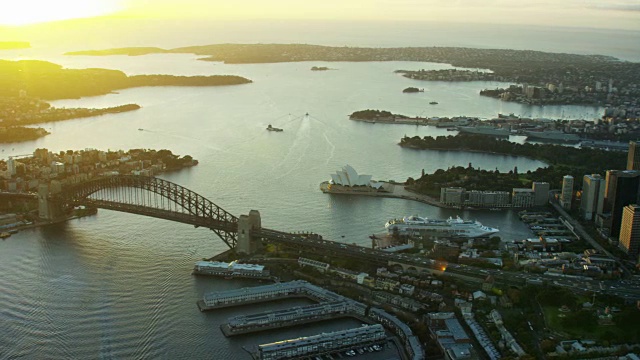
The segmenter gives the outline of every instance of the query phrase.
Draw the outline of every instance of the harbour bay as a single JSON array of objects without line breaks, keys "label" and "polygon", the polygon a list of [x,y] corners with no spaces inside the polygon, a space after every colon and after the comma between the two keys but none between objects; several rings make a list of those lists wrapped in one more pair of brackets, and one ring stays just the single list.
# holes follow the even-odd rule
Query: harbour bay
[{"label": "harbour bay", "polygon": [[[505,240],[530,236],[529,229],[518,221],[515,212],[460,212],[402,200],[325,195],[320,192],[318,185],[346,163],[376,179],[400,181],[442,168],[466,165],[505,172],[517,167],[522,172],[546,165],[532,159],[488,154],[409,150],[396,145],[402,136],[450,135],[445,129],[421,126],[356,123],[348,120],[348,113],[369,108],[422,116],[473,116],[488,118],[504,112],[529,117],[599,118],[602,109],[578,106],[531,107],[480,97],[477,91],[500,83],[431,83],[412,81],[392,72],[397,69],[448,68],[444,64],[384,62],[358,63],[300,63],[232,65],[204,63],[183,55],[153,55],[141,57],[75,58],[51,58],[66,67],[103,67],[123,70],[129,74],[160,73],[179,75],[234,74],[254,80],[252,84],[211,88],[136,88],[96,97],[51,102],[58,107],[98,107],[140,103],[142,110],[43,125],[53,133],[37,141],[3,145],[1,157],[29,153],[42,146],[53,151],[89,148],[107,149],[166,148],[178,154],[188,154],[199,160],[199,166],[161,176],[196,191],[237,216],[255,208],[261,211],[264,226],[287,231],[313,231],[331,239],[367,245],[370,233],[383,231],[387,219],[410,214],[433,217],[458,216],[477,219],[498,229]],[[227,340],[217,327],[233,311],[203,316],[194,303],[206,291],[244,286],[242,282],[227,282],[191,277],[193,262],[225,250],[225,246],[212,232],[160,220],[101,210],[96,216],[49,227],[22,231],[0,244],[0,287],[7,290],[0,294],[0,322],[7,325],[0,337],[0,345],[16,341],[10,353],[0,351],[0,358],[37,357],[57,358],[86,357],[121,358],[175,357],[247,359],[242,346],[355,325],[351,321],[324,323],[311,327]],[[408,85],[426,89],[421,94],[401,94]],[[264,131],[268,123],[285,130],[281,134]],[[336,71],[311,72],[311,66],[329,66]],[[436,107],[427,104],[433,100],[440,102]],[[58,335],[44,338],[43,333]]]}]

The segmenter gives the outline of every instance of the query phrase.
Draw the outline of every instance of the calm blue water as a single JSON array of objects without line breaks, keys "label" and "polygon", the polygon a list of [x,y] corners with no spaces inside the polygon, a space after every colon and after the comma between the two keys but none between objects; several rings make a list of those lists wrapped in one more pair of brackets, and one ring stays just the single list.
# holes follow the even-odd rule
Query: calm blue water
[{"label": "calm blue water", "polygon": [[[53,133],[37,141],[0,146],[2,157],[27,153],[43,146],[53,151],[89,148],[107,149],[166,148],[178,154],[190,154],[201,162],[197,167],[162,176],[198,192],[237,216],[253,209],[260,210],[264,227],[291,231],[304,230],[317,232],[328,238],[368,245],[368,234],[382,231],[386,220],[411,213],[441,218],[458,214],[499,228],[505,240],[531,236],[513,212],[459,212],[396,199],[380,199],[322,195],[318,184],[347,163],[379,180],[401,180],[441,168],[469,164],[487,169],[530,171],[545,164],[519,157],[401,149],[397,144],[402,135],[449,135],[445,130],[425,127],[356,123],[346,117],[355,110],[374,108],[412,115],[433,116],[469,115],[489,118],[500,112],[542,117],[589,118],[599,116],[601,109],[586,107],[530,107],[478,97],[479,89],[501,85],[493,83],[418,83],[392,73],[397,69],[444,68],[448,65],[421,63],[328,63],[337,71],[311,72],[309,67],[323,63],[232,65],[200,62],[187,55],[94,58],[51,55],[47,58],[69,67],[103,67],[121,69],[130,74],[153,73],[184,74],[237,74],[254,80],[250,85],[208,88],[139,88],[99,97],[54,102],[54,106],[106,106],[137,102],[144,108],[134,112],[43,125]],[[217,281],[189,275],[194,262],[225,250],[225,245],[210,231],[166,221],[103,210],[96,216],[49,227],[23,231],[0,243],[0,359],[33,358],[168,358],[248,359],[243,346],[359,325],[355,321],[345,320],[250,336],[226,339],[217,327],[230,315],[259,310],[244,308],[201,314],[194,303],[206,291],[244,286],[249,283]],[[424,93],[407,95],[401,89],[412,85],[426,88]],[[280,134],[263,130],[269,124],[286,129]],[[269,305],[275,307],[292,306],[286,302]],[[435,99],[437,106],[427,105]]]}]

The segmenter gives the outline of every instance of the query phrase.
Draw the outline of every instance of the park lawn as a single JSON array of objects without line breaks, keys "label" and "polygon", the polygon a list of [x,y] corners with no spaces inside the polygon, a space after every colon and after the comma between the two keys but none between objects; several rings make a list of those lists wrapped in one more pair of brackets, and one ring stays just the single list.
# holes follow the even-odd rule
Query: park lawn
[{"label": "park lawn", "polygon": [[603,340],[603,336],[607,331],[612,333],[617,337],[622,331],[614,325],[609,325],[603,326],[596,324],[593,329],[579,328],[566,327],[561,323],[562,318],[558,316],[565,313],[560,312],[558,307],[548,306],[544,306],[543,310],[546,322],[550,329],[556,332],[567,334],[569,337],[577,339],[586,339],[598,341]]}]

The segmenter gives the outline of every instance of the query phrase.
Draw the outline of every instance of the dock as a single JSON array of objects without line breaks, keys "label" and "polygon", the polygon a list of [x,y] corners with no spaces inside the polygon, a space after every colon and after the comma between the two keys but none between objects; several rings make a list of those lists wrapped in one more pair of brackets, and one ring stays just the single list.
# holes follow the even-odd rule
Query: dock
[{"label": "dock", "polygon": [[364,322],[371,322],[359,314],[363,310],[354,302],[339,301],[341,302],[324,303],[279,310],[247,315],[240,315],[229,318],[227,323],[221,325],[221,329],[224,335],[228,337],[243,334],[263,331],[273,329],[293,326],[326,320],[347,317],[354,317]]},{"label": "dock", "polygon": [[258,345],[252,355],[253,358],[263,360],[299,358],[317,356],[344,351],[363,346],[370,346],[383,343],[387,341],[387,337],[383,326],[379,324],[373,325],[363,325],[362,327],[343,330],[311,336],[285,340],[271,343]]},{"label": "dock", "polygon": [[[312,284],[306,281],[297,280],[290,282],[236,289],[205,294],[202,299],[197,302],[200,311],[206,311],[221,308],[271,301],[282,298],[305,297],[318,302],[339,302],[354,301],[335,293]],[[367,307],[363,305],[362,316]]]}]

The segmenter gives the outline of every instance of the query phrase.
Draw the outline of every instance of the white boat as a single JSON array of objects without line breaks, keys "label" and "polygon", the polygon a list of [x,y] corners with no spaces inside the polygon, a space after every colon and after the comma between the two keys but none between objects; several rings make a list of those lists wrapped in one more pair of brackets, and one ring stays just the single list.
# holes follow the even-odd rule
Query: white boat
[{"label": "white boat", "polygon": [[425,218],[416,216],[407,216],[401,219],[394,219],[387,222],[385,227],[389,233],[399,232],[402,233],[411,233],[416,232],[422,234],[436,235],[446,237],[462,237],[471,238],[487,236],[499,232],[497,228],[488,227],[483,225],[478,221],[464,220],[457,216],[454,218],[450,217],[446,220]]}]

